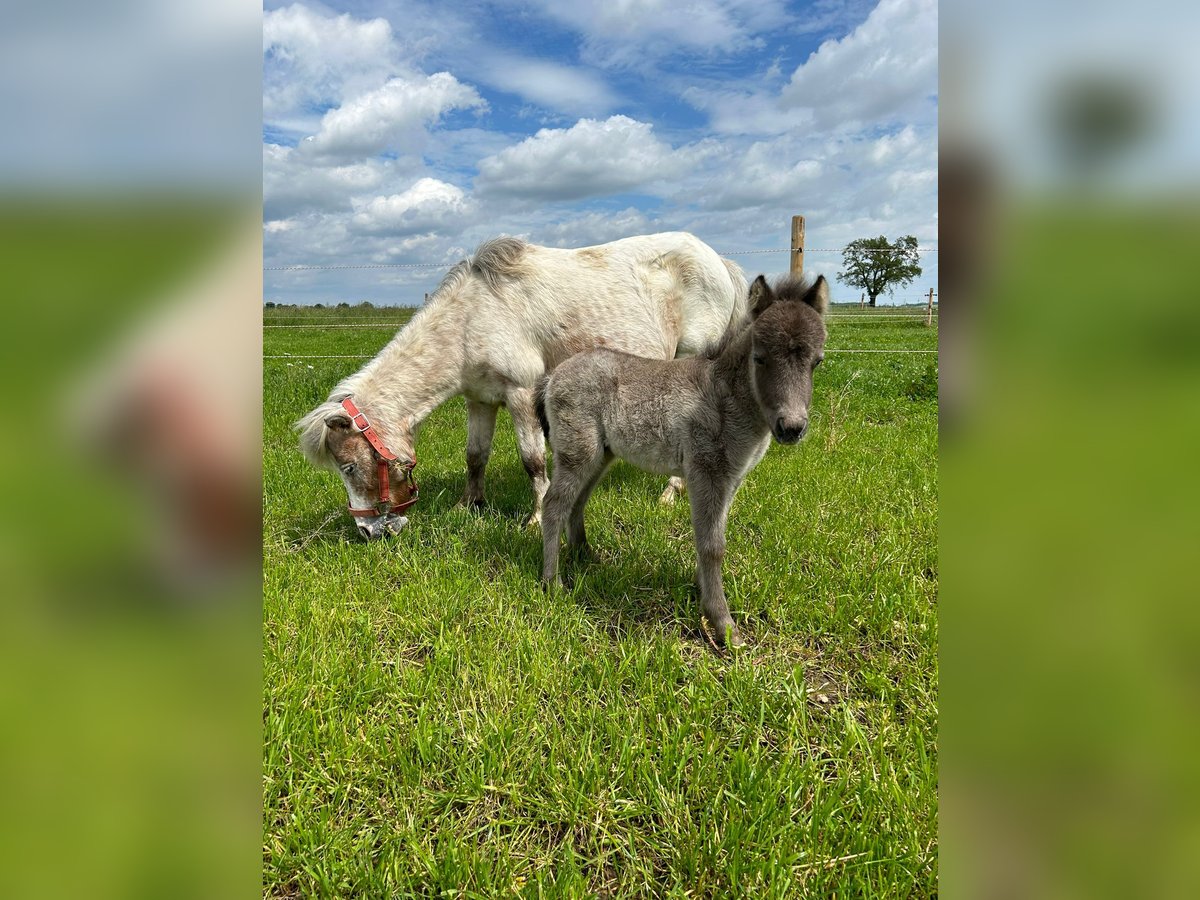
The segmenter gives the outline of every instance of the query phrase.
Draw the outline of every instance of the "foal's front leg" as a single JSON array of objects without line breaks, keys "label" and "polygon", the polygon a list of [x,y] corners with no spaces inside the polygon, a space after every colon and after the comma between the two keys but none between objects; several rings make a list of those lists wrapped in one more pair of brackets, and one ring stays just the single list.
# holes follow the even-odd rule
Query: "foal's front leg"
[{"label": "foal's front leg", "polygon": [[535,525],[541,522],[543,501],[549,482],[546,476],[545,441],[537,415],[531,389],[519,388],[509,392],[506,400],[516,433],[519,453],[532,485],[535,496],[534,510],[528,524]]},{"label": "foal's front leg", "polygon": [[736,647],[745,645],[729,612],[723,588],[722,567],[725,550],[725,535],[729,510],[737,486],[720,480],[694,476],[689,472],[688,480],[691,503],[691,515],[697,553],[697,575],[700,591],[702,612],[712,628],[719,644]]}]

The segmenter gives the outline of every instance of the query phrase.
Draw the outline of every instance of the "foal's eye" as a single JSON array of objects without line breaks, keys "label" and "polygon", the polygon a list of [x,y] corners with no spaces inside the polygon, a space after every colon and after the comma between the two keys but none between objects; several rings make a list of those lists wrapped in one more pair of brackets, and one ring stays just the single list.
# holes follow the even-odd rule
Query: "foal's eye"
[{"label": "foal's eye", "polygon": [[355,463],[348,463],[340,467],[342,472],[343,473],[348,476],[353,475],[356,468]]},{"label": "foal's eye", "polygon": [[753,360],[756,364],[761,366],[766,364],[766,357],[761,355],[753,355]]},{"label": "foal's eye", "polygon": [[819,357],[814,360],[812,366],[814,369],[822,363],[824,358],[823,357]]}]

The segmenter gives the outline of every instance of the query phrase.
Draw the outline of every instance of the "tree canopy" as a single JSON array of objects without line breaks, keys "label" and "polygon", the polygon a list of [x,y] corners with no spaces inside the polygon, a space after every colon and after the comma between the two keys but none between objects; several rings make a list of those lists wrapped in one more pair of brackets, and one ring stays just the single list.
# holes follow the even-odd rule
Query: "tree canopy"
[{"label": "tree canopy", "polygon": [[876,306],[876,298],[885,291],[890,293],[897,287],[909,284],[922,273],[917,252],[918,241],[913,235],[907,235],[892,243],[883,235],[875,238],[860,238],[849,243],[843,250],[843,265],[837,276],[838,280],[850,286],[860,288],[866,292],[872,307]]}]

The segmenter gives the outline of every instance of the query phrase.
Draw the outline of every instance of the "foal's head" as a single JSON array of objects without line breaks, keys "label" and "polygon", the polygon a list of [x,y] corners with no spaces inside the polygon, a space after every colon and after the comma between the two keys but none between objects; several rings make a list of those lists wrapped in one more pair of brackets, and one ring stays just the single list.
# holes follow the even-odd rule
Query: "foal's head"
[{"label": "foal's head", "polygon": [[823,275],[806,287],[799,278],[786,278],[773,289],[761,274],[751,285],[748,302],[753,320],[751,350],[751,383],[762,414],[776,439],[784,444],[794,444],[803,437],[808,427],[813,372],[823,359],[826,330],[823,319],[829,300],[829,287]]}]

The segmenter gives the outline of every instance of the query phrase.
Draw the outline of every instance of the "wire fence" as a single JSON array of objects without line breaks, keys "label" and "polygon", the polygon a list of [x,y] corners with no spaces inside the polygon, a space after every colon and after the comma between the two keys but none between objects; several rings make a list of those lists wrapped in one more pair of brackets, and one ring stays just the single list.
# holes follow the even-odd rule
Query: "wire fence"
[{"label": "wire fence", "polygon": [[[825,353],[872,354],[939,354],[938,349],[883,348],[875,349],[845,348],[825,348]],[[265,355],[261,358],[268,360],[290,360],[299,361],[315,359],[361,360],[372,359],[378,354],[340,355],[314,354],[280,354],[276,355]]]},{"label": "wire fence", "polygon": [[[272,266],[264,266],[264,271],[352,270],[371,269],[410,269],[449,268],[454,262],[438,262],[436,263],[365,263],[343,264],[299,264]],[[794,248],[783,248],[732,250],[717,250],[719,254],[726,257],[733,256],[786,253],[842,253],[845,248],[816,248],[802,247]],[[860,248],[855,252],[894,252],[894,248]],[[938,252],[939,248],[933,247],[919,247],[913,249],[919,253],[929,253]]]},{"label": "wire fence", "polygon": [[[338,328],[357,329],[400,328],[407,324],[406,322],[395,323],[389,322],[334,323],[311,323],[265,324],[261,327],[265,329],[315,329]],[[852,323],[843,323],[859,325],[884,321],[925,321],[926,315],[897,315],[827,316],[826,321],[840,322],[841,319],[860,319],[866,321],[856,321]],[[936,312],[931,318],[937,318]]]},{"label": "wire fence", "polygon": [[[454,263],[439,262],[435,263],[397,263],[301,264],[263,267],[265,271],[360,270],[379,269],[445,269]],[[264,317],[263,329],[365,329],[402,328],[407,322],[369,321],[345,322],[288,322],[289,317]],[[825,320],[838,324],[852,324],[843,320],[855,320],[856,325],[885,321],[924,320],[929,323],[938,317],[937,309],[935,305],[926,313],[829,313]],[[845,248],[788,248],[729,250],[718,250],[719,254],[726,257],[765,254],[794,253],[841,253]],[[937,349],[893,348],[826,348],[826,353],[869,354],[938,354]],[[285,355],[263,355],[263,360],[290,360],[297,361],[315,359],[365,360],[373,358],[374,354],[352,355],[320,354],[316,355]],[[305,318],[345,318],[344,312],[300,312]],[[917,247],[915,252],[926,253],[938,252],[938,247]],[[867,252],[892,252],[886,248],[860,248]],[[924,295],[910,299],[926,299]]]}]

